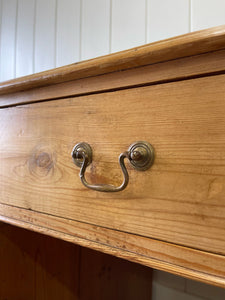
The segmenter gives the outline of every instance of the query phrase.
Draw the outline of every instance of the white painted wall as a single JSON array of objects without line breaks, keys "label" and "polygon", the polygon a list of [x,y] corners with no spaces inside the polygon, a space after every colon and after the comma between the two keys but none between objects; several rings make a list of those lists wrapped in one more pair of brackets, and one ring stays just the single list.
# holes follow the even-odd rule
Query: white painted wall
[{"label": "white painted wall", "polygon": [[190,280],[164,272],[160,271],[154,271],[153,276],[153,287],[152,300],[225,300],[225,289],[220,288],[209,285],[202,283],[196,281]]},{"label": "white painted wall", "polygon": [[0,81],[6,80],[34,73],[91,58],[122,50],[204,28],[225,24],[225,0],[219,0],[93,0],[0,0]]},{"label": "white painted wall", "polygon": [[[193,31],[219,25],[225,24],[225,0],[0,0],[0,82],[10,79],[49,69],[118,51]],[[198,300],[202,299],[215,300],[225,300],[225,290],[177,277],[163,272],[155,271],[153,283],[153,300]]]}]

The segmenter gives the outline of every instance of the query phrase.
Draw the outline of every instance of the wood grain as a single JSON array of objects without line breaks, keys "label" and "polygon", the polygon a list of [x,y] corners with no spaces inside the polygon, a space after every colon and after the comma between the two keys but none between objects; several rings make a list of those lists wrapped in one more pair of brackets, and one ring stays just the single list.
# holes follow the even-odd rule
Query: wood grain
[{"label": "wood grain", "polygon": [[89,60],[44,72],[39,73],[4,82],[0,84],[0,94],[4,94],[55,84],[88,77],[100,75],[112,72],[119,71],[176,59],[210,52],[218,50],[225,49],[225,26],[223,25],[205,30],[194,32],[165,40],[124,51]]},{"label": "wood grain", "polygon": [[80,299],[83,300],[89,299],[108,300],[135,300],[139,299],[148,300],[152,299],[152,269],[124,260],[117,258],[113,256],[105,255],[96,251],[91,251],[87,248],[82,248],[80,261],[81,265],[80,276]]},{"label": "wood grain", "polygon": [[2,204],[0,204],[0,220],[11,224],[39,232],[90,248],[141,264],[189,278],[218,286],[225,287],[225,256],[210,253],[176,245],[172,243],[167,243],[156,240],[105,228],[102,227],[45,214]]},{"label": "wood grain", "polygon": [[63,241],[12,226],[0,223],[0,299],[21,299],[25,300],[36,299],[54,299],[79,300],[79,248]]},{"label": "wood grain", "polygon": [[170,81],[177,81],[190,78],[204,76],[209,74],[214,75],[220,73],[225,72],[225,50],[216,51],[208,53],[170,61],[131,69],[117,72],[70,81],[32,89],[19,92],[0,95],[0,107],[5,107],[18,104],[37,102],[64,97],[78,96],[93,93],[105,92],[111,90],[130,88],[135,86],[159,84],[160,83]]},{"label": "wood grain", "polygon": [[57,239],[30,231],[0,223],[0,295],[0,299],[21,299],[25,300],[36,299],[63,299],[68,300],[109,299],[128,300],[137,299],[137,295],[144,300],[151,300],[151,283],[152,269],[137,264],[122,260],[112,256],[88,249]]},{"label": "wood grain", "polygon": [[[225,193],[225,151],[225,104],[224,100],[225,84],[225,75],[121,91],[90,96],[5,109],[0,110],[1,133],[0,138],[0,175],[1,181],[0,202],[50,214],[161,240],[221,254],[225,254]],[[79,170],[72,162],[70,153],[76,142],[87,141],[93,148],[94,155],[92,164],[88,170],[87,177],[90,182],[118,184],[122,181],[117,160],[119,154],[127,149],[135,140],[146,140],[154,146],[156,153],[155,163],[151,170],[139,173],[128,166],[130,177],[129,186],[122,193],[106,194],[92,191],[83,187],[78,176]]]}]

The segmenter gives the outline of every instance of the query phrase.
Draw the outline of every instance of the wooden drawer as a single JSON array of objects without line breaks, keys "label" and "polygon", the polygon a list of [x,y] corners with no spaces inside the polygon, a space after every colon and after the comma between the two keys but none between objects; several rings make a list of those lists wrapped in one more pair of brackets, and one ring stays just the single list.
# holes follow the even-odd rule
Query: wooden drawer
[{"label": "wooden drawer", "polygon": [[[225,26],[199,33],[195,33],[131,50],[22,78],[0,84],[0,220],[12,224],[59,238],[155,268],[225,287],[225,102]],[[117,157],[136,141],[147,141],[155,148],[155,160],[151,168],[143,172],[135,171],[126,159],[126,165],[129,175],[129,184],[123,191],[115,193],[104,193],[88,189],[82,185],[79,176],[80,169],[72,162],[71,151],[76,143],[88,142],[93,151],[93,160],[85,173],[88,183],[120,185],[122,176]]]},{"label": "wooden drawer", "polygon": [[[127,90],[54,101],[4,109],[0,111],[1,129],[1,202],[7,204],[53,215],[80,221],[108,228],[131,233],[221,254],[225,253],[225,106],[224,98],[225,90],[225,75],[131,89]],[[113,193],[103,193],[90,190],[82,185],[79,178],[79,168],[74,165],[71,158],[71,150],[77,142],[86,141],[93,147],[93,162],[87,170],[87,178],[89,182],[107,183],[119,185],[122,179],[117,156],[137,140],[146,140],[154,146],[156,155],[154,165],[146,172],[137,172],[127,164],[130,180],[128,187],[123,192]]]}]

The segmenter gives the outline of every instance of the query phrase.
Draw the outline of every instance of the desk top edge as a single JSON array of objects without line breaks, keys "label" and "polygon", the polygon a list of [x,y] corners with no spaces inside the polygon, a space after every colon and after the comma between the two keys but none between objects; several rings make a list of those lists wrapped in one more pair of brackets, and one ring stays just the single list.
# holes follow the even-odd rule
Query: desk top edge
[{"label": "desk top edge", "polygon": [[0,83],[0,95],[13,93],[21,91],[29,90],[33,88],[42,87],[59,83],[67,82],[73,80],[91,77],[109,73],[121,71],[148,65],[155,64],[177,59],[206,53],[223,49],[225,49],[225,25],[224,25],[190,33],[164,40],[152,43],[115,53],[72,64],[38,73],[14,79]]}]

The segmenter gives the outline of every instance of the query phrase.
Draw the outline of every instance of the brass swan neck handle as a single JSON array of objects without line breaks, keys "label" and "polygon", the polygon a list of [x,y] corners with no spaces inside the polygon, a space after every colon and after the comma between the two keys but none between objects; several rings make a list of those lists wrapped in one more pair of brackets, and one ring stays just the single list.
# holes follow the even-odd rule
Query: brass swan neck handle
[{"label": "brass swan neck handle", "polygon": [[124,190],[127,186],[129,181],[129,177],[124,161],[126,157],[135,169],[141,171],[147,170],[153,163],[154,159],[154,149],[149,143],[140,141],[142,142],[137,142],[133,144],[129,147],[128,151],[124,152],[119,155],[119,164],[123,174],[123,181],[120,186],[116,186],[109,184],[92,184],[88,183],[85,177],[85,171],[88,166],[92,161],[92,150],[89,144],[83,142],[76,145],[74,147],[71,154],[74,162],[77,166],[81,167],[79,176],[84,186],[90,189],[95,190],[101,192],[116,192]]},{"label": "brass swan neck handle", "polygon": [[80,178],[83,185],[90,189],[102,192],[116,192],[121,191],[127,187],[129,180],[129,176],[126,167],[125,168],[124,160],[126,157],[129,158],[128,153],[129,152],[125,152],[119,155],[119,164],[121,168],[123,175],[123,181],[121,185],[120,186],[116,186],[109,184],[88,184],[85,178],[85,171],[88,164],[88,159],[85,154],[86,153],[82,152],[83,159],[83,163],[81,167],[80,174]]}]

